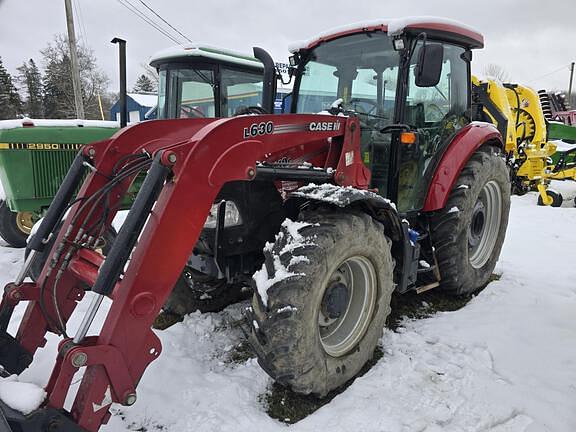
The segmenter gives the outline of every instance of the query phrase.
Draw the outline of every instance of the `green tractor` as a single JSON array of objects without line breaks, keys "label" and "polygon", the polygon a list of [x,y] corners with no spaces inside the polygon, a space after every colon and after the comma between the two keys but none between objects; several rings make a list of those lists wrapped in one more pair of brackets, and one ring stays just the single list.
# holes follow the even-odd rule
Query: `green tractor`
[{"label": "green tractor", "polygon": [[[0,121],[0,180],[5,196],[0,202],[0,236],[12,247],[25,247],[33,225],[46,211],[79,149],[86,144],[109,138],[118,130],[118,122],[75,120],[36,120],[25,119]],[[235,52],[196,45],[173,47],[151,57],[150,64],[158,70],[160,77],[156,118],[227,117],[241,114],[260,113],[263,87],[263,64],[256,58]]]}]

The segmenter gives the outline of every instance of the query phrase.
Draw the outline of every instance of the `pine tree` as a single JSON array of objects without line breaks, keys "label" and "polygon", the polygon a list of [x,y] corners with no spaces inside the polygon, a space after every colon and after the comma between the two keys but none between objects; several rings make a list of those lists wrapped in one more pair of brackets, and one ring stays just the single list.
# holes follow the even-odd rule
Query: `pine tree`
[{"label": "pine tree", "polygon": [[24,111],[29,117],[36,118],[40,118],[44,116],[43,96],[43,86],[40,72],[33,59],[30,59],[28,63],[24,63],[18,68],[19,74],[18,81],[25,90],[26,98],[24,105]]},{"label": "pine tree", "polygon": [[132,90],[136,93],[140,93],[155,92],[156,90],[154,84],[150,78],[144,74],[142,74],[137,80]]},{"label": "pine tree", "polygon": [[1,57],[0,59],[0,119],[15,119],[21,112],[21,100],[16,88],[13,83],[12,78],[4,66]]},{"label": "pine tree", "polygon": [[[54,40],[41,52],[43,56],[45,65],[45,73],[43,77],[45,114],[47,118],[72,118],[76,117],[71,73],[71,67],[67,39],[61,35],[57,35]],[[78,46],[77,50],[83,99],[86,117],[88,119],[101,119],[98,97],[105,95],[109,81],[105,74],[98,68],[93,52],[84,46]]]}]

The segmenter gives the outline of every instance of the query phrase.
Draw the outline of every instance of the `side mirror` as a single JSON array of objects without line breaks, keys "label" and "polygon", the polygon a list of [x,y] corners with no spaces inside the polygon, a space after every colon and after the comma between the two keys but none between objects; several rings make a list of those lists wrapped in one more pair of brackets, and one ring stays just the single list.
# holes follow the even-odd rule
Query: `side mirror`
[{"label": "side mirror", "polygon": [[420,49],[418,55],[418,62],[415,69],[416,77],[415,82],[417,87],[431,87],[436,86],[439,82],[442,69],[443,59],[443,45],[439,44],[424,44]]}]

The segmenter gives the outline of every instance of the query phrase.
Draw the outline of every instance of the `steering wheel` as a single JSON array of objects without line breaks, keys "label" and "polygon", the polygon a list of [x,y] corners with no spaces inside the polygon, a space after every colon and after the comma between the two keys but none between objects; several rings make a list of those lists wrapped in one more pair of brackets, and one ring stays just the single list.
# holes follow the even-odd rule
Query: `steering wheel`
[{"label": "steering wheel", "polygon": [[206,117],[204,113],[200,110],[196,108],[182,105],[180,109],[180,118],[204,118]]},{"label": "steering wheel", "polygon": [[425,121],[428,122],[434,122],[436,123],[441,121],[445,117],[445,113],[435,104],[427,104],[425,110],[426,110],[425,115]]},{"label": "steering wheel", "polygon": [[[364,100],[356,98],[352,98],[348,103],[349,105],[354,104],[355,106],[355,110],[358,114],[375,115],[377,110],[378,110],[379,106],[375,101],[369,100]],[[367,111],[363,109],[362,104],[367,104],[371,106],[371,108]],[[360,110],[357,109],[360,108]]]},{"label": "steering wheel", "polygon": [[239,107],[234,114],[234,116],[255,114],[256,115],[264,115],[269,114],[265,109],[259,106],[250,106],[246,107]]}]

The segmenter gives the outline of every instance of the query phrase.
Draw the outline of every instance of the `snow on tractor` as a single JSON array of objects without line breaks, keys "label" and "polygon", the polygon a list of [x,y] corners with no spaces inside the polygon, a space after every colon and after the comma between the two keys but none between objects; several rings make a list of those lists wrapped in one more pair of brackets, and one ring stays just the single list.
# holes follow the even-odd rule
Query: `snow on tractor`
[{"label": "snow on tractor", "polygon": [[[373,354],[390,310],[391,294],[437,288],[456,295],[472,292],[488,283],[505,237],[510,203],[510,178],[503,156],[503,140],[495,126],[471,118],[470,50],[484,46],[482,35],[453,21],[426,18],[371,22],[323,34],[293,48],[292,65],[296,68],[290,115],[244,115],[222,119],[200,118],[150,121],[124,129],[110,139],[86,146],[80,151],[30,245],[32,250],[16,280],[6,286],[0,310],[1,363],[7,373],[19,373],[29,366],[47,331],[64,336],[47,389],[47,400],[27,417],[3,405],[1,422],[18,431],[96,430],[109,419],[111,404],[133,405],[137,399],[136,387],[149,364],[161,354],[161,343],[151,327],[163,306],[181,315],[195,310],[201,297],[226,304],[231,289],[250,284],[255,288],[252,303],[246,312],[252,345],[264,370],[280,383],[300,392],[323,395],[354,377]],[[135,176],[145,170],[147,176],[106,258],[95,250],[94,239],[110,225],[119,203]],[[36,282],[25,282],[26,273],[51,236],[57,238]],[[264,112],[273,109],[274,66],[270,58],[264,62]],[[66,322],[88,290],[92,301],[79,327],[71,332]],[[21,301],[29,302],[15,338],[6,331],[14,307]],[[88,335],[95,316],[105,296],[113,301],[98,335]],[[74,375],[81,369],[85,372],[72,405],[64,406]],[[175,80],[171,91],[181,92],[182,81]],[[186,284],[179,283],[186,268]]]}]

